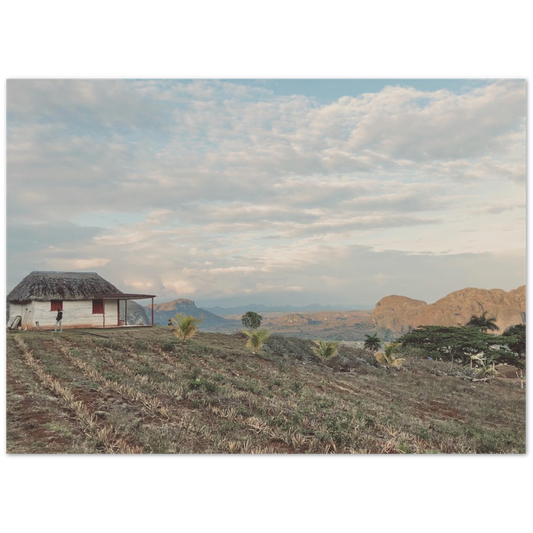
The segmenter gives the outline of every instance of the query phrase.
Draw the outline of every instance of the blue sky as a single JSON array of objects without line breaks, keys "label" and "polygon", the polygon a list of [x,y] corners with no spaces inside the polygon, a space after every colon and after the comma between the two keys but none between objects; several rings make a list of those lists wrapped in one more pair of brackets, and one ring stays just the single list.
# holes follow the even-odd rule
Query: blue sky
[{"label": "blue sky", "polygon": [[469,89],[491,83],[486,79],[412,79],[406,78],[388,79],[297,79],[270,79],[248,80],[243,79],[227,80],[240,84],[248,85],[254,87],[262,87],[270,90],[277,96],[303,95],[323,103],[330,103],[344,96],[356,96],[366,93],[377,93],[387,86],[411,87],[423,91],[432,91],[444,89],[458,93],[462,93]]},{"label": "blue sky", "polygon": [[401,294],[430,301],[467,286],[510,289],[525,283],[525,82],[521,80],[405,80],[287,80],[8,80],[7,89],[7,291],[33,270],[96,271],[126,292],[156,293],[161,301],[181,297],[212,305],[256,303],[284,305],[331,304],[347,307],[372,305],[387,294]]}]

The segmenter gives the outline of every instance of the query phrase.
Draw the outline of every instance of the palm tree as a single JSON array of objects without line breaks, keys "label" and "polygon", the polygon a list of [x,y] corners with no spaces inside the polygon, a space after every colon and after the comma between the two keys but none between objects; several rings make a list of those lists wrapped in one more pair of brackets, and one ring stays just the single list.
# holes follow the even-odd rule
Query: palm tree
[{"label": "palm tree", "polygon": [[400,345],[401,344],[395,343],[391,343],[385,347],[384,353],[382,352],[375,353],[374,356],[378,363],[384,366],[391,367],[399,369],[402,365],[406,358],[397,358],[394,354]]},{"label": "palm tree", "polygon": [[373,334],[375,335],[371,335],[365,334],[366,339],[364,343],[364,348],[370,351],[376,351],[380,348],[382,341],[377,337],[377,333]]},{"label": "palm tree", "polygon": [[269,332],[265,329],[258,329],[253,331],[243,330],[242,333],[246,334],[249,338],[245,345],[253,352],[251,353],[255,355],[262,347],[267,338],[270,336]]},{"label": "palm tree", "polygon": [[466,326],[474,327],[479,328],[482,332],[486,332],[487,330],[496,331],[500,328],[495,324],[496,320],[496,317],[488,318],[486,316],[487,312],[485,311],[480,316],[472,315],[470,319],[466,324]]},{"label": "palm tree", "polygon": [[174,316],[176,317],[170,319],[176,326],[174,329],[173,333],[176,337],[180,339],[186,344],[188,339],[193,337],[198,330],[198,326],[203,320],[192,316],[185,316],[179,313]]},{"label": "palm tree", "polygon": [[321,339],[317,341],[312,341],[317,345],[311,348],[314,354],[318,356],[322,361],[326,361],[336,356],[337,355],[339,342],[326,342]]}]

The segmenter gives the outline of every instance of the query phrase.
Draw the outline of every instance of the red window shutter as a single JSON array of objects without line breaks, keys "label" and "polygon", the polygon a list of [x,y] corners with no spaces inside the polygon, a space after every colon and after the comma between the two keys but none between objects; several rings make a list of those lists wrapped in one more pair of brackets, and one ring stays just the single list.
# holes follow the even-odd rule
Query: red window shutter
[{"label": "red window shutter", "polygon": [[93,300],[93,314],[104,314],[104,300],[100,299],[101,300]]},{"label": "red window shutter", "polygon": [[54,311],[63,310],[63,301],[57,300],[52,300],[51,303],[51,311]]}]

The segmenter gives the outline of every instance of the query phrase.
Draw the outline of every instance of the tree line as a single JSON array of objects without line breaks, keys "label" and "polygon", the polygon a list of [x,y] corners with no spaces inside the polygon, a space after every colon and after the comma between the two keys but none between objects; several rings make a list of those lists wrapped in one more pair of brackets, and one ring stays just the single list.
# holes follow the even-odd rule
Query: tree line
[{"label": "tree line", "polygon": [[[495,363],[500,364],[508,364],[521,368],[525,367],[526,345],[526,326],[522,324],[515,325],[508,328],[500,335],[490,334],[486,332],[499,330],[494,317],[489,317],[486,312],[479,316],[473,315],[464,326],[451,327],[445,326],[421,326],[397,339],[396,344],[397,350],[405,354],[418,355],[461,363],[481,362],[485,364]],[[366,335],[365,348],[372,351],[378,351],[383,343],[376,334]]]}]

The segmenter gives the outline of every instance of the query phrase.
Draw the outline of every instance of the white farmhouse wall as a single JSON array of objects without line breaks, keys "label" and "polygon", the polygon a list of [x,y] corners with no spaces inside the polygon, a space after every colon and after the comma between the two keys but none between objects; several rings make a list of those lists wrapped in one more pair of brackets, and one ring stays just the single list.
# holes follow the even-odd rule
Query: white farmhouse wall
[{"label": "white farmhouse wall", "polygon": [[26,308],[32,307],[30,301],[26,304],[9,303],[9,316],[8,323],[10,323],[12,319],[18,316],[24,317],[25,312]]},{"label": "white farmhouse wall", "polygon": [[[118,322],[117,305],[117,300],[105,300],[105,318],[103,314],[93,314],[93,305],[91,300],[85,300],[83,301],[63,301],[63,316],[62,323],[63,329],[89,327],[110,327],[117,326]],[[31,318],[27,326],[34,328],[37,320],[41,328],[53,328],[55,325],[55,318],[58,311],[51,311],[51,301],[41,302],[34,301],[32,304]]]},{"label": "white farmhouse wall", "polygon": [[105,308],[105,320],[106,326],[117,326],[119,317],[118,316],[118,300],[104,300]]}]

